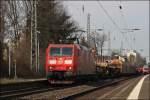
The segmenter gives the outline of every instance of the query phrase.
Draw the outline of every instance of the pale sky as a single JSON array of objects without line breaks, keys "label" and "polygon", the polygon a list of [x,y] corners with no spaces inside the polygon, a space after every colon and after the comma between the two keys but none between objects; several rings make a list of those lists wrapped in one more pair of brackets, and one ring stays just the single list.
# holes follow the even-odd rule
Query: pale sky
[{"label": "pale sky", "polygon": [[[121,45],[121,41],[123,41],[123,49],[135,49],[142,54],[142,56],[146,57],[148,60],[149,52],[149,1],[103,1],[99,1],[100,3],[108,13],[114,21],[119,27],[121,31],[125,31],[122,29],[131,29],[135,28],[142,29],[132,32],[127,32],[122,35],[108,17],[105,13],[104,11],[98,3],[98,1],[87,1],[83,0],[85,1],[63,1],[63,3],[68,12],[72,17],[79,25],[79,26],[85,30],[86,30],[87,25],[87,14],[90,13],[91,17],[91,29],[97,29],[102,28],[100,29],[105,29],[104,31],[107,35],[110,30],[111,36],[111,49],[120,49]],[[105,42],[105,44],[104,48],[108,49],[108,42]],[[120,4],[122,7],[122,9],[119,9]],[[84,13],[83,10],[83,4],[84,6]],[[135,42],[134,40],[135,37]]]}]

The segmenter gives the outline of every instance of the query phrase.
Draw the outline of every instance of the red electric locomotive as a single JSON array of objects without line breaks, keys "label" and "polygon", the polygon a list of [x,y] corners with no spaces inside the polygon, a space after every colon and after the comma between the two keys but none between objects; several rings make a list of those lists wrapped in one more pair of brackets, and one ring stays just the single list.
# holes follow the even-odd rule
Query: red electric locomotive
[{"label": "red electric locomotive", "polygon": [[72,83],[79,78],[84,77],[82,76],[86,77],[88,74],[88,77],[93,76],[95,73],[94,61],[92,56],[89,50],[84,46],[82,46],[78,44],[49,44],[49,45],[46,51],[46,72],[47,78],[50,83]]}]

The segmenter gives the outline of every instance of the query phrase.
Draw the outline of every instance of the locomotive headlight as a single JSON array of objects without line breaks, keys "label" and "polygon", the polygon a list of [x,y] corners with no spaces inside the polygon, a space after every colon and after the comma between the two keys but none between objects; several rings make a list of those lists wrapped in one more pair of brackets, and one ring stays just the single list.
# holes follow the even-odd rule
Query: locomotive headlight
[{"label": "locomotive headlight", "polygon": [[73,68],[70,66],[69,69],[70,70]]},{"label": "locomotive headlight", "polygon": [[49,60],[49,64],[56,64],[56,60]]},{"label": "locomotive headlight", "polygon": [[67,64],[72,64],[72,60],[65,60],[64,63]]},{"label": "locomotive headlight", "polygon": [[53,67],[50,66],[49,69],[51,70]]}]

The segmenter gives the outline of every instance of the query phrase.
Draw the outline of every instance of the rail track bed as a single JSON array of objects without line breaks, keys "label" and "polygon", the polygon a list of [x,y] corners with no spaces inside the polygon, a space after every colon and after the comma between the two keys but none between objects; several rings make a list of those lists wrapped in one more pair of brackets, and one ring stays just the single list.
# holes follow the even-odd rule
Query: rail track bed
[{"label": "rail track bed", "polygon": [[[140,77],[136,77],[127,79],[118,80],[115,82],[116,81],[107,84],[107,83],[94,89],[88,90],[90,91],[85,91],[77,93],[73,95],[68,96],[60,99],[61,100],[73,100],[71,99],[78,100],[127,100],[129,95],[130,95],[130,94],[134,87],[142,77],[141,75]],[[146,100],[148,99],[143,99]]]},{"label": "rail track bed", "polygon": [[[55,90],[65,88],[69,86],[59,85],[48,85],[50,84],[46,81],[48,80],[40,80],[38,81],[22,82],[17,83],[1,84],[0,93],[0,99],[5,99],[16,98],[22,96],[29,95],[37,93],[39,93],[47,91]],[[70,86],[72,86],[71,84]]]},{"label": "rail track bed", "polygon": [[[127,77],[119,77],[121,78],[111,79],[100,80],[96,82],[94,82],[80,83],[68,85],[50,85],[46,82],[42,83],[44,82],[35,83],[31,85],[26,84],[26,87],[23,88],[22,89],[20,84],[20,88],[13,89],[2,91],[0,93],[0,99],[18,99],[44,99],[59,100],[63,100],[76,98],[88,94],[86,93],[90,93],[99,89],[102,88],[106,87],[110,85],[116,84],[120,82],[124,81],[131,78]],[[24,84],[25,86],[25,83]]]},{"label": "rail track bed", "polygon": [[28,82],[30,81],[25,82],[13,83],[5,84],[1,84],[0,93],[0,99],[10,99],[22,97],[28,95],[30,95],[44,92],[49,91],[57,90],[67,88],[74,87],[83,83],[73,84],[68,85],[62,84],[56,84],[50,85],[47,80],[40,80],[38,81],[32,81]]},{"label": "rail track bed", "polygon": [[102,88],[104,88],[108,86],[114,85],[120,83],[120,82],[128,80],[130,78],[125,77],[127,78],[114,79],[110,80],[112,79],[108,80],[106,80],[106,81],[93,84],[91,84],[91,87],[89,84],[88,88],[82,89],[79,91],[75,93],[68,95],[64,95],[64,96],[59,98],[59,100],[70,100],[75,99],[79,97],[81,97],[85,95],[89,95],[88,94],[98,90]]},{"label": "rail track bed", "polygon": [[85,95],[88,93],[98,90],[98,89],[106,87],[111,85],[116,84],[123,81],[130,79],[130,77],[120,77],[122,78],[110,79],[100,80],[97,82],[86,82],[88,83],[80,84],[76,85],[61,89],[54,90],[40,93],[29,95],[21,97],[19,98],[22,99],[43,99],[58,100],[68,100],[73,99],[80,96]]},{"label": "rail track bed", "polygon": [[36,80],[30,81],[26,81],[20,82],[10,83],[0,84],[1,85],[0,92],[8,91],[12,90],[21,89],[32,87],[34,86],[47,85],[47,80],[46,79],[44,80],[38,80],[34,81]]}]

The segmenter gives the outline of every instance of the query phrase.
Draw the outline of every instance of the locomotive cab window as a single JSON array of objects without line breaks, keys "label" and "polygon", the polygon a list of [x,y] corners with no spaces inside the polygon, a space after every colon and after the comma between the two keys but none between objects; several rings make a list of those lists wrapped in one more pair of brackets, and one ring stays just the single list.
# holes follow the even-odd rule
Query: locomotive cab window
[{"label": "locomotive cab window", "polygon": [[60,56],[61,54],[60,48],[51,48],[50,51],[50,55],[53,56]]},{"label": "locomotive cab window", "polygon": [[62,49],[62,56],[72,56],[72,51],[73,49],[69,47],[65,47],[63,48]]}]

